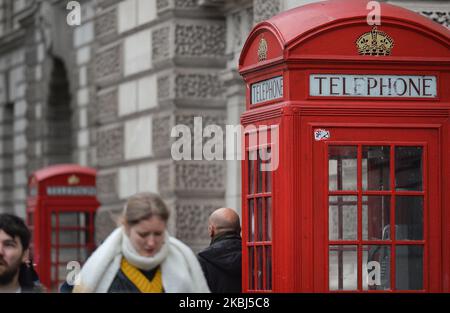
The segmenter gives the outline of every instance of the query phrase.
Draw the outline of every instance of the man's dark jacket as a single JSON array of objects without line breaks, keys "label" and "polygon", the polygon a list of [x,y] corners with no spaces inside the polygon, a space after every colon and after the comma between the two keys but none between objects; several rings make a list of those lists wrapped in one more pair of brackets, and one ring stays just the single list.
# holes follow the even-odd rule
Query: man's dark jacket
[{"label": "man's dark jacket", "polygon": [[210,246],[199,253],[198,258],[201,265],[210,289],[214,293],[236,293],[241,292],[242,262],[242,244],[241,237],[234,232],[225,232],[227,233],[220,234],[213,239]]}]

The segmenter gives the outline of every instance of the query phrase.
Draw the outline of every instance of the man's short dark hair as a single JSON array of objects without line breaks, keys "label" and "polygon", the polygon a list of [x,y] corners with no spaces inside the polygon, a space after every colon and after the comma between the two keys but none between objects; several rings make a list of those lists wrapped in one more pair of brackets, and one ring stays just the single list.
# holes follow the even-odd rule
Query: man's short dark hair
[{"label": "man's short dark hair", "polygon": [[2,213],[0,216],[0,230],[2,230],[10,236],[14,238],[18,236],[24,250],[28,249],[30,244],[31,235],[30,231],[22,219],[14,215],[6,213]]}]

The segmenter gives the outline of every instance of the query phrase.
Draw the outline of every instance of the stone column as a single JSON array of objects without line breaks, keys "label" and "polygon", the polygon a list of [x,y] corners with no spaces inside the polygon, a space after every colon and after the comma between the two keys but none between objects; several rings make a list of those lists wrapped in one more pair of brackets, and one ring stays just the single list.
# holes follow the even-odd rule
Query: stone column
[{"label": "stone column", "polygon": [[[240,54],[244,43],[254,24],[254,14],[255,10],[253,6],[254,1],[241,1],[239,5],[233,4],[225,7],[225,12],[227,23],[227,69],[221,72],[221,77],[226,87],[225,97],[227,102],[227,124],[236,126],[240,124],[240,116],[245,110],[245,85],[238,71],[238,63]],[[239,160],[240,154],[236,153],[233,155],[228,155],[229,161],[226,162],[227,168],[227,174],[225,202],[227,207],[234,208],[240,215],[242,202],[241,195],[241,161]]]}]

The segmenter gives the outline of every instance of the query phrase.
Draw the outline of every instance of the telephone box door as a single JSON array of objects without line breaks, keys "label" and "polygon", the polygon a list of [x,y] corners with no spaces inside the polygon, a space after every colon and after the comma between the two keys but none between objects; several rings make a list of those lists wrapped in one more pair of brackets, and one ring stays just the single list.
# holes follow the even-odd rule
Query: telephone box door
[{"label": "telephone box door", "polygon": [[47,241],[50,245],[49,249],[51,257],[48,261],[46,268],[50,268],[51,288],[58,288],[66,279],[69,271],[72,266],[67,266],[74,261],[83,264],[95,248],[94,233],[94,223],[96,207],[92,207],[86,206],[81,209],[77,206],[73,206],[61,205],[57,206],[54,204],[47,207],[47,220],[50,224],[51,232],[47,233],[48,238]]},{"label": "telephone box door", "polygon": [[409,128],[405,126],[384,128],[371,125],[367,127],[353,127],[346,125],[331,125],[331,127],[311,127],[313,151],[314,189],[314,290],[322,292],[441,292],[441,229],[441,214],[439,180],[440,166],[438,144],[439,133],[435,128]]}]

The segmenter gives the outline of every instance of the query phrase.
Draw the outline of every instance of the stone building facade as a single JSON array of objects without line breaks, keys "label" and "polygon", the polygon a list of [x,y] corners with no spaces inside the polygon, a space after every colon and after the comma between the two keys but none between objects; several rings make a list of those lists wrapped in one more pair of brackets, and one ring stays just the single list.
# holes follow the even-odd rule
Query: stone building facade
[{"label": "stone building facade", "polygon": [[[66,18],[72,11],[66,7],[70,1],[54,0],[0,0],[0,211],[25,215],[27,177],[37,169],[56,163],[76,163],[96,168],[98,172],[97,189],[101,206],[96,216],[97,241],[101,241],[112,230],[128,195],[146,190],[161,193],[172,210],[171,232],[197,250],[208,244],[206,220],[212,210],[224,205],[240,209],[240,161],[174,161],[171,156],[171,145],[175,139],[170,136],[172,127],[178,124],[189,125],[194,135],[194,117],[202,117],[203,127],[209,124],[239,124],[239,116],[244,111],[245,88],[236,68],[241,48],[253,25],[282,11],[314,1],[298,0],[79,0],[81,11],[81,25],[69,26]],[[450,23],[450,1],[407,1],[397,0],[389,2],[415,10],[448,27]]]}]

